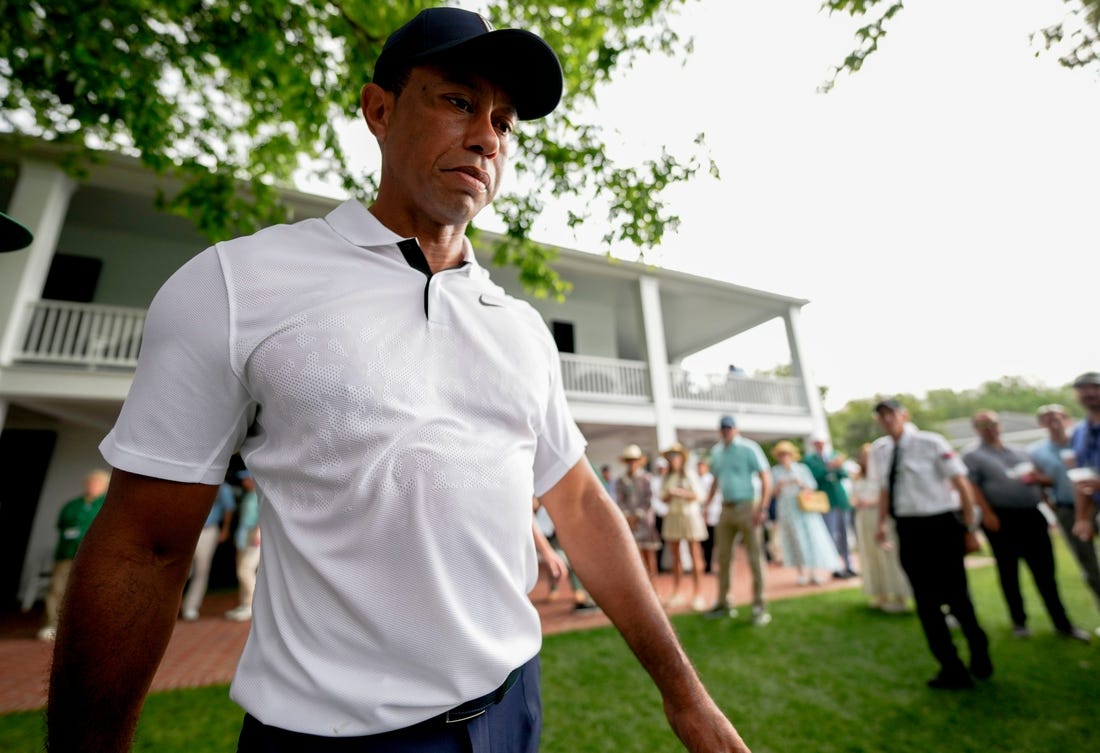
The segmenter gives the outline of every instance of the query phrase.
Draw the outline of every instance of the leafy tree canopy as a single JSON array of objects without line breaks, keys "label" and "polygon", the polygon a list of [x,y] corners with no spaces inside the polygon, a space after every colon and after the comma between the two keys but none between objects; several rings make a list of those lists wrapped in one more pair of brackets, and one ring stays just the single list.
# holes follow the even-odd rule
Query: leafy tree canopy
[{"label": "leafy tree canopy", "polygon": [[[1061,403],[1072,417],[1081,415],[1072,386],[1049,387],[1033,383],[1019,376],[1007,376],[996,380],[987,381],[977,388],[960,391],[941,389],[931,390],[922,398],[907,394],[892,396],[900,400],[909,410],[914,423],[925,429],[938,430],[942,423],[952,419],[971,417],[976,412],[983,409],[1004,412],[1032,413],[1042,404]],[[874,420],[873,408],[881,396],[850,401],[840,410],[829,415],[828,420],[834,445],[854,456],[862,444],[882,435]]]},{"label": "leafy tree canopy", "polygon": [[[1061,22],[1036,31],[1032,39],[1045,50],[1058,56],[1059,63],[1069,68],[1086,67],[1100,67],[1100,0],[1064,0],[1068,10]],[[887,33],[887,26],[903,8],[902,0],[824,0],[822,8],[830,13],[837,12],[867,19],[867,23],[856,30],[856,47],[843,62],[832,70],[829,78],[821,88],[826,91],[834,86],[839,75],[845,72],[854,73],[861,69],[867,58],[876,51]]]},{"label": "leafy tree canopy", "polygon": [[[374,177],[351,171],[338,137],[338,127],[357,117],[358,95],[389,32],[432,3],[421,0],[109,0],[0,0],[0,129],[74,147],[69,166],[77,172],[101,149],[132,154],[158,173],[180,176],[185,187],[175,195],[157,197],[162,207],[190,218],[212,240],[248,232],[284,218],[276,187],[289,185],[299,169],[338,182],[351,194],[365,200],[375,191]],[[497,27],[523,27],[539,33],[559,52],[566,78],[566,97],[555,115],[521,130],[515,163],[520,185],[538,185],[542,191],[515,190],[498,196],[495,207],[507,226],[506,241],[496,248],[496,262],[517,264],[523,281],[535,294],[562,296],[570,287],[547,266],[550,252],[528,241],[529,229],[544,208],[539,193],[584,199],[576,204],[608,206],[606,243],[629,241],[642,248],[653,247],[678,220],[659,196],[667,185],[690,178],[703,166],[715,169],[699,152],[679,158],[663,151],[641,165],[619,166],[606,156],[600,130],[579,114],[595,110],[597,87],[628,68],[638,54],[683,52],[688,46],[669,28],[669,17],[688,0],[494,0],[487,3],[489,20]],[[572,227],[590,218],[574,212],[567,219]]]}]

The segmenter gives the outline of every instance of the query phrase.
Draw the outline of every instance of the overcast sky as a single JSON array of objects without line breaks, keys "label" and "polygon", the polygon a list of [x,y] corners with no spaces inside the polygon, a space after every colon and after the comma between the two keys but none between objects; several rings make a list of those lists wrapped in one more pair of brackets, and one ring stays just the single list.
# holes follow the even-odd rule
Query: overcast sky
[{"label": "overcast sky", "polygon": [[[829,410],[871,394],[973,387],[1004,375],[1020,375],[1051,385],[1067,382],[1083,370],[1100,369],[1095,308],[1087,299],[1100,275],[1100,148],[1100,81],[1096,73],[1063,70],[1051,55],[1037,55],[1029,35],[1060,20],[1066,6],[1059,0],[925,0],[907,5],[888,27],[889,34],[858,75],[842,77],[831,94],[819,94],[816,88],[852,47],[852,19],[820,13],[818,0],[705,0],[689,3],[674,25],[695,40],[695,52],[686,61],[644,60],[600,95],[598,118],[608,129],[610,149],[625,159],[646,159],[666,143],[683,150],[703,130],[722,179],[700,178],[669,193],[684,223],[648,260],[662,266],[808,299],[802,318],[806,360],[817,383],[830,387]],[[731,361],[751,371],[775,366],[788,358],[782,324],[777,322],[689,360],[689,367],[721,371]],[[604,229],[597,224],[575,237],[551,214],[534,232],[535,239],[595,251]]]},{"label": "overcast sky", "polygon": [[[1004,375],[1022,375],[1055,386],[1100,365],[1096,305],[1100,260],[1100,82],[1096,73],[1065,70],[1050,54],[1036,57],[1030,34],[1061,19],[1066,4],[1057,0],[907,2],[879,49],[857,76],[844,76],[828,96],[816,92],[828,69],[850,50],[853,21],[819,12],[817,0],[789,2],[708,0],[690,4],[675,27],[695,36],[695,52],[684,66],[665,60],[640,65],[601,98],[601,114],[617,129],[624,149],[648,153],[665,141],[682,144],[704,130],[723,179],[700,179],[673,192],[683,227],[649,258],[660,265],[809,299],[802,318],[806,355],[817,382],[831,389],[828,408],[881,392],[973,387]],[[693,360],[697,366],[719,370],[731,361],[752,370],[787,360],[781,323]],[[549,226],[538,230],[542,239],[576,246],[574,238]]]}]

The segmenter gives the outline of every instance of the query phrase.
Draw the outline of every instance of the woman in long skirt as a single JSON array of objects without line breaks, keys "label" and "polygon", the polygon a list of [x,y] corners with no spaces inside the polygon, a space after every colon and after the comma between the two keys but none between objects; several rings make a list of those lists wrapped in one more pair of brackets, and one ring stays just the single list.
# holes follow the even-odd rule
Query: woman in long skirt
[{"label": "woman in long skirt", "polygon": [[868,478],[868,468],[870,445],[865,443],[861,448],[858,457],[860,473],[853,481],[851,500],[855,511],[855,523],[858,540],[864,592],[870,597],[872,607],[889,612],[903,612],[908,610],[907,602],[911,595],[910,585],[900,565],[896,535],[892,518],[887,520],[887,540],[884,545],[879,545],[876,540],[880,491],[878,484]]},{"label": "woman in long skirt", "polygon": [[785,565],[798,568],[798,585],[825,583],[824,578],[815,571],[822,570],[827,574],[833,570],[838,559],[837,549],[820,512],[807,512],[802,510],[798,501],[800,491],[817,489],[811,470],[798,461],[800,453],[793,443],[783,440],[776,444],[772,451],[779,463],[771,469],[777,500],[777,523]]}]

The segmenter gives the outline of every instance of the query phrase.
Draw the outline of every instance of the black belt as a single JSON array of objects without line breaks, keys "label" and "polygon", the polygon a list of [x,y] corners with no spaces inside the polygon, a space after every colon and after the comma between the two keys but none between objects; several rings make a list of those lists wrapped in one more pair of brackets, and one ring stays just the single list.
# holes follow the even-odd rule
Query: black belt
[{"label": "black belt", "polygon": [[510,689],[518,680],[523,670],[523,666],[513,670],[498,688],[482,696],[466,702],[440,715],[437,719],[445,723],[451,723],[464,722],[486,713],[491,706],[499,703]]}]

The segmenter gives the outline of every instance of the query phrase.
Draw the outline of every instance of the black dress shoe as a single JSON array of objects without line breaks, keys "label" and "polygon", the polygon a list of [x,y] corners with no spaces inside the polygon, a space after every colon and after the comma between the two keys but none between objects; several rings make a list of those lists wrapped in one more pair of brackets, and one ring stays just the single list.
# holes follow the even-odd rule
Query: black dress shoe
[{"label": "black dress shoe", "polygon": [[973,688],[973,682],[969,674],[964,670],[960,672],[950,672],[942,671],[934,677],[926,682],[930,688],[937,689],[947,689],[952,690]]},{"label": "black dress shoe", "polygon": [[972,657],[970,665],[970,671],[973,676],[980,680],[986,680],[992,676],[994,669],[989,654],[986,652]]}]

